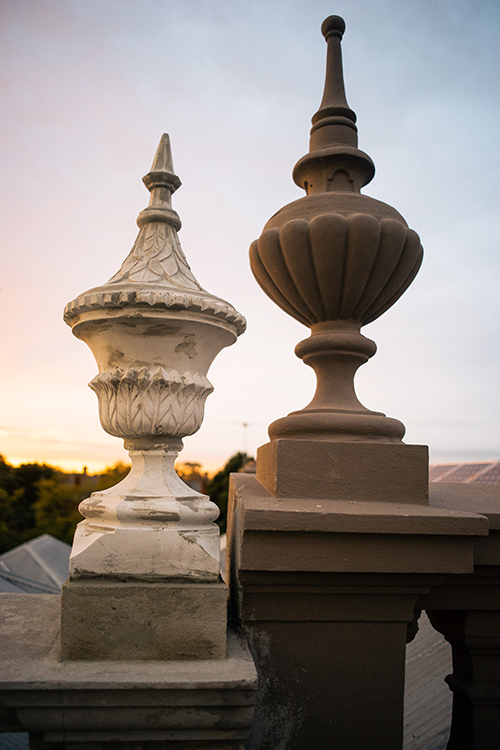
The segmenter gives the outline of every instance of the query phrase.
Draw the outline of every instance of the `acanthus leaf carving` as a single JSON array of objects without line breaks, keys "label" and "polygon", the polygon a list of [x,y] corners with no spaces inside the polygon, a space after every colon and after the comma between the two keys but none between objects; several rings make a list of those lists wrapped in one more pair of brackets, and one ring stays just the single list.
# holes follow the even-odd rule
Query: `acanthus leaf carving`
[{"label": "acanthus leaf carving", "polygon": [[125,281],[135,283],[152,283],[190,289],[203,290],[193,274],[182,250],[175,228],[169,224],[162,222],[148,222],[141,228],[131,251],[123,263],[119,271],[109,280],[109,284],[120,283]]},{"label": "acanthus leaf carving", "polygon": [[131,437],[165,435],[182,437],[193,434],[201,427],[205,400],[214,389],[206,377],[188,372],[181,374],[174,370],[168,371],[160,367],[153,370],[146,368],[129,368],[125,371],[118,368],[101,373],[92,380],[89,385],[98,396],[101,424],[108,433],[120,437]]}]

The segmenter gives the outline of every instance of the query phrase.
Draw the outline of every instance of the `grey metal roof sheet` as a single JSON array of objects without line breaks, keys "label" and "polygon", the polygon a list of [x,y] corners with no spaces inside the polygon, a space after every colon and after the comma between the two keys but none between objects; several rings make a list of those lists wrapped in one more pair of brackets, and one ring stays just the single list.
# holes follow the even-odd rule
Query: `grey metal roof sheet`
[{"label": "grey metal roof sheet", "polygon": [[29,733],[2,733],[0,736],[0,750],[29,750]]},{"label": "grey metal roof sheet", "polygon": [[0,555],[0,591],[7,593],[13,592],[34,593],[59,593],[64,582],[68,577],[68,565],[71,546],[47,534],[44,534]]},{"label": "grey metal roof sheet", "polygon": [[445,750],[448,739],[451,722],[452,694],[443,678],[452,672],[451,648],[442,635],[433,628],[424,612],[419,619],[419,631],[413,641],[407,646],[405,688],[404,741],[404,750]]}]

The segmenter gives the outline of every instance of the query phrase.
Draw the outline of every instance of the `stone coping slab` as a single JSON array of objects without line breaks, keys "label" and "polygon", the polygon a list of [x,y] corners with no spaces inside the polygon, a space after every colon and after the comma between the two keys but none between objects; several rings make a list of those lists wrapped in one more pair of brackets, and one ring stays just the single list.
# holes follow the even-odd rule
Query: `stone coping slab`
[{"label": "stone coping slab", "polygon": [[162,690],[237,689],[256,690],[256,674],[253,662],[245,642],[229,630],[226,659],[191,661],[137,661],[115,662],[105,661],[59,662],[60,597],[55,595],[21,594],[0,594],[0,639],[3,656],[0,666],[0,690],[103,690]]},{"label": "stone coping slab", "polygon": [[483,536],[488,534],[488,519],[474,508],[466,509],[463,503],[456,509],[444,504],[440,508],[429,505],[386,502],[376,502],[318,498],[274,498],[253,475],[233,474],[231,478],[237,492],[245,493],[245,530],[250,531],[328,532],[366,534],[450,535]]},{"label": "stone coping slab", "polygon": [[431,482],[429,488],[430,504],[436,508],[482,514],[488,518],[490,529],[496,530],[500,529],[500,486],[495,485],[460,483],[437,483]]}]

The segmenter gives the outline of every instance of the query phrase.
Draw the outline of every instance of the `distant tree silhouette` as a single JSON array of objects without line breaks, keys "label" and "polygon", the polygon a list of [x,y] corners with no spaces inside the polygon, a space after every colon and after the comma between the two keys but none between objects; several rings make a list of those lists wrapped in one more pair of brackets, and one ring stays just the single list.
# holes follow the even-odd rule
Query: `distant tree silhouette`
[{"label": "distant tree silhouette", "polygon": [[229,477],[230,473],[238,471],[246,462],[249,459],[245,453],[239,452],[231,457],[220,471],[216,473],[210,482],[207,487],[207,493],[215,504],[217,504],[220,510],[220,515],[217,521],[222,534],[226,532],[227,522],[228,491],[229,487]]},{"label": "distant tree silhouette", "polygon": [[35,463],[24,464],[18,467],[14,467],[9,464],[0,455],[0,552],[6,551],[40,534],[36,527],[36,504],[39,499],[40,490],[38,484],[42,480],[47,480],[54,476],[56,470],[48,465]]},{"label": "distant tree silhouette", "polygon": [[71,543],[76,526],[83,518],[78,511],[78,504],[94,491],[107,489],[117,483],[127,475],[129,468],[120,462],[114,466],[108,468],[102,475],[90,476],[83,474],[66,473],[45,464],[31,463],[13,467],[0,455],[0,553],[5,552],[34,537],[47,533],[67,543]]},{"label": "distant tree silhouette", "polygon": [[101,491],[109,488],[121,481],[128,475],[131,467],[120,461],[114,465],[106,469],[99,477],[92,491]]},{"label": "distant tree silhouette", "polygon": [[47,533],[71,545],[76,525],[84,518],[78,511],[78,505],[84,498],[89,496],[93,488],[88,484],[83,483],[79,485],[61,481],[62,477],[57,475],[51,479],[43,479],[38,482],[39,497],[35,505],[36,530],[37,535]]}]

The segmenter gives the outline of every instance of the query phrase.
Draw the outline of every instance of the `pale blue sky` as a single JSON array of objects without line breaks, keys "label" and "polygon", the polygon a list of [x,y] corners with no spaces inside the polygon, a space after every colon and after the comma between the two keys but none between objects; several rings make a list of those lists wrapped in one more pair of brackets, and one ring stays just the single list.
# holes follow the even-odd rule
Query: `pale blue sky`
[{"label": "pale blue sky", "polygon": [[407,425],[407,442],[428,443],[434,460],[500,458],[499,339],[499,60],[500,6],[496,0],[338,0],[334,3],[315,0],[3,0],[0,9],[0,149],[1,293],[0,451],[9,458],[96,465],[125,456],[118,440],[106,435],[99,426],[95,395],[85,386],[97,371],[91,353],[61,321],[63,305],[78,294],[109,279],[127,254],[136,235],[135,219],[149,197],[140,179],[148,170],[162,132],[170,132],[176,170],[184,185],[173,198],[184,225],[179,236],[195,275],[206,289],[231,301],[248,318],[248,332],[218,357],[209,374],[216,391],[208,398],[205,424],[198,435],[188,439],[182,457],[215,468],[237,449],[253,451],[265,441],[269,422],[308,403],[314,390],[314,376],[293,354],[294,345],[309,332],[274,306],[254,283],[248,265],[248,247],[274,212],[301,194],[290,178],[293,165],[307,150],[310,119],[321,99],[326,49],[319,28],[326,15],[341,14],[348,23],[343,45],[347,98],[358,115],[360,147],[374,159],[378,174],[364,192],[394,205],[421,237],[425,252],[423,269],[404,297],[381,319],[363,330],[378,343],[379,352],[359,373],[356,390],[365,405],[400,419]]}]

